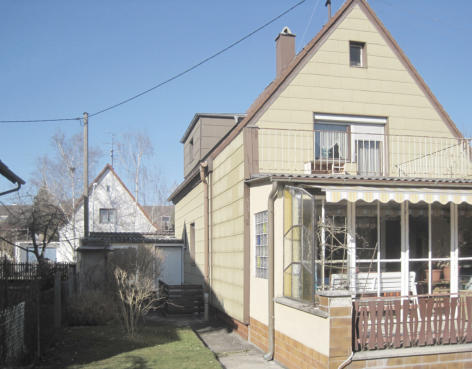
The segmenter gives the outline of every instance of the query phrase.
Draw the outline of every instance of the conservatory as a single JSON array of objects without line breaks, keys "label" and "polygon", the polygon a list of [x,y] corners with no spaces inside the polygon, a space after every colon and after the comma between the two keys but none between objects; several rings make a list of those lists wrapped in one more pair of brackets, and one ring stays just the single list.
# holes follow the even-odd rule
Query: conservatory
[{"label": "conservatory", "polygon": [[284,242],[283,246],[284,296],[298,300],[315,302],[318,291],[349,290],[354,297],[369,297],[453,294],[472,289],[472,197],[468,191],[422,188],[390,188],[327,186],[285,186],[283,193]]}]

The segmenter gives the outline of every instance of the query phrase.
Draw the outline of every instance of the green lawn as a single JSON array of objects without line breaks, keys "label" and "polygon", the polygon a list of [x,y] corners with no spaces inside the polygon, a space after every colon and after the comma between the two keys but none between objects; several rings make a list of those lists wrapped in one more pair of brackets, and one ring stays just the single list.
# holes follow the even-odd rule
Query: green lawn
[{"label": "green lawn", "polygon": [[121,327],[114,325],[100,326],[74,327],[66,328],[56,344],[45,356],[38,368],[65,368],[69,369],[86,368],[108,368],[119,369],[123,368],[196,369],[222,369],[220,365],[210,350],[206,348],[190,328],[179,328],[168,326],[148,325],[142,331],[139,337],[131,339],[124,335]]}]

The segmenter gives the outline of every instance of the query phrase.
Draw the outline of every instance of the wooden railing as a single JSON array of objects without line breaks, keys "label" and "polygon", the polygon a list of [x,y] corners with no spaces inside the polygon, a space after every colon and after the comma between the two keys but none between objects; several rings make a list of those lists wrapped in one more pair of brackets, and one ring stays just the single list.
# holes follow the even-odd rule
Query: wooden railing
[{"label": "wooden railing", "polygon": [[164,307],[164,312],[170,314],[198,314],[203,312],[203,289],[201,285],[190,284],[176,285],[169,285],[159,280],[159,285],[160,295],[163,299]]},{"label": "wooden railing", "polygon": [[390,298],[366,298],[356,299],[353,303],[353,351],[359,351],[404,348],[410,347],[468,343],[472,343],[472,295],[426,295],[422,296]]}]

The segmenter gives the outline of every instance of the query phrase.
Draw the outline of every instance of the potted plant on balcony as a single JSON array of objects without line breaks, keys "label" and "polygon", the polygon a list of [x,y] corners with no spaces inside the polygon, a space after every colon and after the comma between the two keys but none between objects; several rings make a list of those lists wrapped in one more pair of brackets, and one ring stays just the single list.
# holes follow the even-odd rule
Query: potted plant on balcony
[{"label": "potted plant on balcony", "polygon": [[450,279],[450,261],[441,261],[437,263],[437,264],[440,269],[442,269],[443,275],[444,280],[449,281]]},{"label": "potted plant on balcony", "polygon": [[[440,263],[438,262],[439,263],[434,263],[432,264],[431,277],[431,282],[434,283],[439,282],[441,279],[441,268],[438,264]],[[427,271],[427,277],[429,273],[429,268]]]}]

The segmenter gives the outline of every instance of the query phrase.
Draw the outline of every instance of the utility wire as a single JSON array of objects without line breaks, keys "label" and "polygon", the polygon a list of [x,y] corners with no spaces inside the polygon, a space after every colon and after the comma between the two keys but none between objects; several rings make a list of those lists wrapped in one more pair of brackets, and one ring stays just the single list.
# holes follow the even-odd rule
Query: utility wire
[{"label": "utility wire", "polygon": [[224,48],[212,55],[195,64],[187,69],[163,81],[152,87],[133,96],[115,104],[89,115],[89,117],[93,117],[118,107],[129,102],[138,98],[168,83],[181,77],[213,59],[227,51],[247,39],[276,21],[302,4],[308,0],[302,0],[297,3],[277,16],[270,20],[264,24],[228,46]]},{"label": "utility wire", "polygon": [[[296,8],[308,0],[302,0],[297,3],[280,14],[233,43],[210,56],[204,59],[183,71],[161,82],[156,85],[133,96],[89,115],[89,118],[93,117],[118,107],[134,100],[177,79],[186,74],[192,71],[227,51],[249,38]],[[39,119],[25,120],[0,120],[0,123],[42,123],[49,122],[72,121],[81,121],[83,118],[78,117],[74,118]]]},{"label": "utility wire", "polygon": [[24,120],[0,120],[0,123],[41,123],[50,122],[69,121],[79,121],[83,118],[77,117],[75,118],[64,118],[48,119],[44,119]]}]

